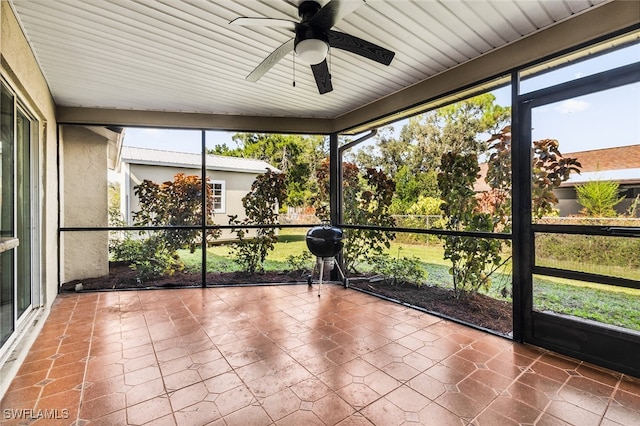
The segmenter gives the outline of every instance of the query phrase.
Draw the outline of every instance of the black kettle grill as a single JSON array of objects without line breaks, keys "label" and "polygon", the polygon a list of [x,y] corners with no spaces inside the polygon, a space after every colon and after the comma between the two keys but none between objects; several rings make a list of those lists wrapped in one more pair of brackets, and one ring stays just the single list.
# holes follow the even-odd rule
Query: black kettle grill
[{"label": "black kettle grill", "polygon": [[[324,269],[331,270],[336,266],[346,286],[347,281],[344,274],[335,258],[339,254],[343,247],[344,234],[342,229],[328,225],[317,226],[310,229],[306,235],[306,243],[309,251],[317,257],[317,262],[313,269],[315,273],[315,266],[319,268],[318,297],[320,297],[321,285],[322,285]],[[308,284],[312,285],[312,276],[308,276]]]}]

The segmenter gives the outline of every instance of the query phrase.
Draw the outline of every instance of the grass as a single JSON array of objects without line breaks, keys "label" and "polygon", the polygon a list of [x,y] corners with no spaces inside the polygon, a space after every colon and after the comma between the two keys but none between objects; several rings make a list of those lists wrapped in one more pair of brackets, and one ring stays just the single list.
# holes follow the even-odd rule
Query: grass
[{"label": "grass", "polygon": [[[640,331],[640,290],[617,287],[551,277],[536,277],[534,279],[534,308],[539,311],[547,311],[573,316]],[[386,253],[393,257],[417,257],[428,274],[427,284],[450,288],[454,287],[449,273],[450,261],[443,259],[443,247],[438,244],[412,244],[393,242]],[[268,255],[264,266],[266,271],[292,269],[292,265],[286,260],[291,256],[298,256],[307,251],[304,233],[297,229],[285,229],[280,231],[279,240],[274,250]],[[221,245],[207,248],[207,271],[227,272],[240,271],[239,267],[233,260],[231,245]],[[510,262],[505,265],[504,269],[494,274],[491,289],[482,292],[494,298],[502,299],[501,288],[511,289],[511,267]],[[184,250],[178,253],[189,271],[200,271],[201,254],[198,249],[194,254]],[[598,271],[597,266],[581,264],[572,266],[585,271]],[[373,271],[376,265],[360,265],[363,271]],[[308,261],[309,269],[313,266],[314,259]]]}]

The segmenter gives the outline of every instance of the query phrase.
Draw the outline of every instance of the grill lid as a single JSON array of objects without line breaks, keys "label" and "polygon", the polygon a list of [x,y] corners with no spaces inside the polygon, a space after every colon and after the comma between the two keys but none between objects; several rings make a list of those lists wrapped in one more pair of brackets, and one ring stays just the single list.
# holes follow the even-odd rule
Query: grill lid
[{"label": "grill lid", "polygon": [[334,257],[342,250],[344,234],[342,229],[328,225],[312,227],[307,233],[306,238],[307,247],[315,256],[322,257]]}]

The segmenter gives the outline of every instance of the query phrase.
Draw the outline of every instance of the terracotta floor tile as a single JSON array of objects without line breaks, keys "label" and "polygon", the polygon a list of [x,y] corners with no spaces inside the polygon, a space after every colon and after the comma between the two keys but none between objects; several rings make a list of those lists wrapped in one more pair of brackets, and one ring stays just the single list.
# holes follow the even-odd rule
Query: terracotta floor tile
[{"label": "terracotta floor tile", "polygon": [[276,421],[285,417],[296,411],[300,408],[301,402],[297,395],[293,393],[289,388],[266,398],[261,404],[262,406],[271,418]]},{"label": "terracotta floor tile", "polygon": [[427,425],[431,424],[441,426],[459,426],[463,424],[460,418],[436,403],[432,402],[418,414],[421,424]]},{"label": "terracotta floor tile", "polygon": [[135,405],[126,407],[128,423],[140,425],[154,421],[171,413],[172,412],[169,399],[165,397],[155,397],[157,398],[150,399]]},{"label": "terracotta floor tile", "polygon": [[214,402],[203,401],[196,404],[175,411],[175,417],[177,425],[182,426],[204,425],[208,425],[217,420],[222,418]]},{"label": "terracotta floor tile", "polygon": [[77,412],[79,405],[81,394],[79,390],[68,390],[68,391],[56,393],[46,397],[41,397],[38,401],[35,408],[45,410],[73,410]]},{"label": "terracotta floor tile", "polygon": [[348,417],[337,424],[337,426],[375,426],[369,420],[359,413],[355,413]]},{"label": "terracotta floor tile", "polygon": [[602,417],[590,411],[567,402],[563,401],[552,401],[549,406],[545,411],[545,412],[570,424],[578,426],[594,426],[599,425]]},{"label": "terracotta floor tile", "polygon": [[493,426],[497,425],[504,426],[519,426],[521,423],[512,420],[491,409],[487,409],[474,419],[472,423],[473,425],[482,426]]},{"label": "terracotta floor tile", "polygon": [[125,384],[132,386],[136,386],[156,379],[161,378],[161,372],[158,366],[150,366],[129,372],[124,372]]},{"label": "terracotta floor tile", "polygon": [[640,396],[640,378],[631,377],[625,374],[619,382],[619,389]]},{"label": "terracotta floor tile", "polygon": [[313,404],[312,410],[320,420],[321,420],[326,424],[336,424],[351,415],[352,415],[355,410],[350,405],[337,395],[332,393],[320,399]]},{"label": "terracotta floor tile", "polygon": [[111,394],[107,394],[91,400],[84,400],[80,409],[80,418],[86,419],[103,417],[114,412],[124,410],[126,407],[125,395],[120,393],[113,393]]},{"label": "terracotta floor tile", "polygon": [[168,375],[163,376],[163,378],[167,391],[171,391],[181,389],[199,382],[203,382],[197,370],[185,370],[179,372]]},{"label": "terracotta floor tile", "polygon": [[[218,395],[213,399],[220,413],[224,416],[255,403],[256,399],[251,391],[244,384],[224,392]],[[210,395],[207,399],[208,400],[212,399],[214,395]]]},{"label": "terracotta floor tile", "polygon": [[227,426],[265,426],[270,425],[274,423],[262,407],[255,405],[251,405],[222,418]]},{"label": "terracotta floor tile", "polygon": [[359,409],[368,405],[372,402],[378,399],[381,395],[364,383],[351,383],[337,390],[337,394],[354,408]]},{"label": "terracotta floor tile", "polygon": [[131,387],[124,384],[124,377],[120,376],[117,376],[96,382],[85,382],[85,387],[83,390],[83,396],[84,400],[89,400],[113,393],[120,393],[125,394]]},{"label": "terracotta floor tile", "polygon": [[506,396],[500,396],[487,406],[492,410],[518,423],[533,424],[541,414],[541,410],[539,410],[514,398]]},{"label": "terracotta floor tile", "polygon": [[446,392],[435,400],[435,402],[458,416],[468,418],[472,418],[476,416],[481,412],[485,405],[477,402],[467,395],[457,392]]},{"label": "terracotta floor tile", "polygon": [[550,395],[542,391],[526,385],[521,382],[514,382],[511,386],[507,388],[505,395],[509,396],[513,399],[524,403],[525,404],[542,411],[546,408],[551,401]]},{"label": "terracotta floor tile", "polygon": [[314,402],[318,400],[332,392],[332,390],[320,380],[314,377],[312,377],[296,384],[290,387],[291,391],[293,391],[300,400]]},{"label": "terracotta floor tile", "polygon": [[204,384],[200,382],[169,393],[169,398],[171,403],[172,409],[176,411],[203,401],[209,393],[207,388]]},{"label": "terracotta floor tile", "polygon": [[81,372],[72,374],[62,378],[56,379],[48,383],[44,386],[42,391],[41,398],[50,396],[61,392],[65,392],[71,390],[80,390],[83,383],[84,377],[84,373],[82,370]]},{"label": "terracotta floor tile", "polygon": [[92,419],[90,425],[103,426],[123,425],[127,424],[126,410],[124,409],[109,414],[105,416],[97,418],[92,415],[90,418]]},{"label": "terracotta floor tile", "polygon": [[466,395],[470,396],[474,400],[486,405],[498,397],[500,392],[493,387],[480,381],[474,379],[470,377],[467,377],[457,384],[458,390]]},{"label": "terracotta floor tile", "polygon": [[393,403],[405,412],[412,412],[417,413],[424,409],[428,405],[432,402],[430,399],[409,387],[407,386],[402,386],[389,393],[385,398]]},{"label": "terracotta floor tile", "polygon": [[132,406],[156,397],[165,395],[166,392],[162,378],[158,378],[135,386],[128,386],[128,390],[126,392],[126,396],[127,406]]},{"label": "terracotta floor tile", "polygon": [[406,421],[406,413],[386,398],[381,398],[364,408],[361,412],[369,421],[375,425],[395,426],[404,424]]},{"label": "terracotta floor tile", "polygon": [[[517,343],[335,285],[325,285],[320,300],[315,288],[294,285],[238,288],[220,288],[74,294],[58,296],[41,333],[0,404],[2,408],[27,408],[67,409],[77,424],[118,425],[123,424],[241,426],[253,424],[370,426],[375,425],[512,425],[628,425],[640,418],[640,380],[527,345]],[[12,420],[2,424],[20,424]]]},{"label": "terracotta floor tile", "polygon": [[[566,385],[558,392],[558,396],[563,400],[569,403],[587,410],[600,416],[604,415],[608,402],[608,396],[604,398],[592,393],[587,389],[580,389],[567,385]],[[588,385],[589,390],[594,385]]]},{"label": "terracotta floor tile", "polygon": [[577,426],[571,424],[549,414],[545,413],[543,413],[539,419],[536,424],[536,426]]}]

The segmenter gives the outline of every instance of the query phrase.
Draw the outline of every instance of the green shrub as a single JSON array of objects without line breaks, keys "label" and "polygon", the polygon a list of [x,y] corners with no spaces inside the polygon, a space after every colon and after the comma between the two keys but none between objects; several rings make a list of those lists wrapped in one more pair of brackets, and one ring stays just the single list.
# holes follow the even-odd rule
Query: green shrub
[{"label": "green shrub", "polygon": [[409,258],[405,257],[393,258],[385,254],[373,256],[371,261],[374,266],[374,271],[383,276],[384,281],[391,285],[399,285],[410,284],[419,287],[423,285],[427,277],[427,273],[418,257],[414,257]]},{"label": "green shrub", "polygon": [[122,240],[115,242],[111,245],[111,249],[113,260],[118,261],[122,261],[128,263],[132,270],[136,271],[138,279],[142,281],[146,281],[154,279],[161,276],[171,276],[176,272],[184,269],[184,265],[179,259],[175,251],[172,251],[163,238],[153,236],[148,238],[135,239],[128,235]]},{"label": "green shrub", "polygon": [[584,264],[614,266],[636,269],[640,268],[640,256],[634,255],[640,252],[640,239],[636,238],[612,237],[585,235],[555,234],[540,234],[536,234],[535,248],[536,258],[549,259],[560,261],[578,262]]},{"label": "green shrub", "polygon": [[583,206],[582,213],[590,217],[613,217],[617,216],[615,206],[625,199],[619,196],[619,183],[614,181],[598,180],[594,180],[575,187],[579,205]]},{"label": "green shrub", "polygon": [[298,255],[290,255],[286,258],[286,262],[289,266],[291,270],[295,271],[299,270],[310,271],[313,267],[313,262],[314,258],[309,251],[305,251]]}]

